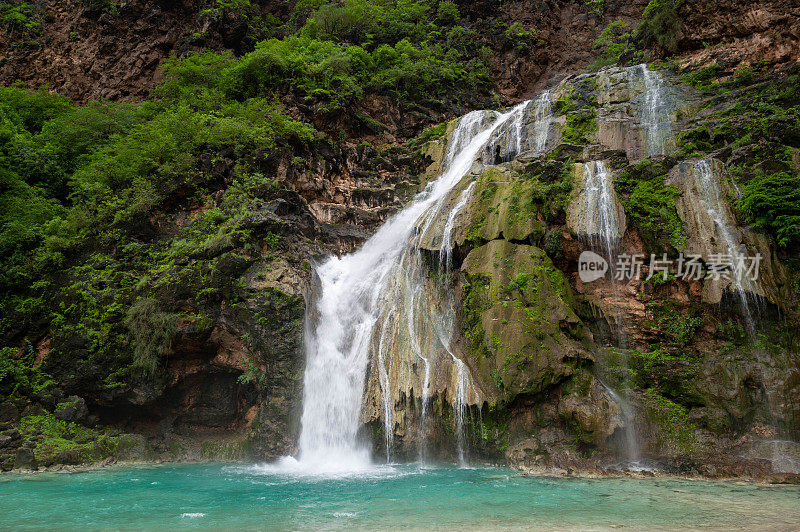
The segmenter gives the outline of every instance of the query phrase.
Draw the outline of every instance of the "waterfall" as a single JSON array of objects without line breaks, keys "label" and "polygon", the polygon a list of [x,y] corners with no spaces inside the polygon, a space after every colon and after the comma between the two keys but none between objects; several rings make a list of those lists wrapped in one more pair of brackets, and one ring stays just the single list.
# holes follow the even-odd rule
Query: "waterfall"
[{"label": "waterfall", "polygon": [[593,161],[583,164],[584,182],[584,231],[593,245],[600,244],[603,248],[609,260],[613,260],[614,250],[621,236],[621,225],[619,217],[611,178],[604,162],[600,161]]},{"label": "waterfall", "polygon": [[464,362],[453,356],[453,360],[457,367],[458,373],[456,384],[454,407],[455,425],[458,458],[461,465],[466,465],[464,438],[464,416],[468,406],[466,401],[468,394],[468,388],[470,385],[468,371]]},{"label": "waterfall", "polygon": [[662,155],[666,154],[669,140],[672,136],[672,129],[665,89],[665,85],[659,73],[648,69],[646,64],[642,64],[637,67],[641,72],[645,87],[644,102],[641,111],[641,122],[646,134],[646,143],[649,156]]},{"label": "waterfall", "polygon": [[305,341],[307,354],[299,461],[302,467],[318,471],[356,470],[370,465],[370,451],[358,440],[365,381],[371,358],[377,369],[381,398],[381,415],[386,438],[387,457],[391,457],[392,435],[392,366],[403,362],[399,353],[406,353],[425,363],[425,384],[427,388],[433,356],[443,350],[452,358],[456,384],[455,402],[467,400],[469,372],[450,351],[449,344],[454,314],[451,300],[440,303],[432,300],[424,289],[425,271],[419,250],[414,246],[414,230],[429,231],[448,194],[470,170],[495,131],[512,118],[522,121],[525,103],[504,114],[484,111],[473,112],[462,117],[451,138],[442,175],[420,192],[407,207],[388,220],[357,252],[341,257],[332,257],[315,267],[317,285],[313,319],[308,320]]},{"label": "waterfall", "polygon": [[735,222],[723,197],[718,183],[708,159],[702,159],[694,163],[693,172],[697,189],[700,194],[700,202],[714,223],[716,235],[722,248],[723,253],[729,255],[733,264],[731,275],[732,284],[737,294],[748,330],[752,333],[756,329],[748,298],[748,293],[757,293],[754,281],[747,276],[743,268],[747,252],[744,245],[740,245],[734,233]]},{"label": "waterfall", "polygon": [[[605,254],[611,274],[612,283],[610,289],[614,297],[618,296],[619,285],[614,279],[615,261],[620,241],[625,231],[625,222],[624,213],[615,194],[611,175],[603,161],[593,161],[582,164],[583,181],[579,196],[571,206],[568,220],[576,234],[584,238],[592,248]],[[640,455],[637,442],[635,422],[635,410],[632,404],[604,383],[600,381],[613,401],[618,404],[625,423],[623,429],[624,443],[628,468],[640,468]],[[624,347],[627,343],[624,327],[619,327],[616,331],[616,342],[618,347]],[[625,388],[631,388],[626,362],[620,368],[623,372],[622,383]],[[619,307],[614,306],[612,312],[615,323],[621,323],[622,317]]]},{"label": "waterfall", "polygon": [[550,90],[546,90],[536,99],[536,119],[534,129],[534,146],[537,152],[541,153],[545,151],[549,135],[550,128],[553,118],[553,112],[552,95]]},{"label": "waterfall", "polygon": [[616,402],[620,409],[625,425],[623,428],[628,464],[631,469],[642,469],[638,444],[636,440],[636,433],[634,425],[635,412],[631,404],[617,393],[600,379],[597,380],[603,387],[611,398]]},{"label": "waterfall", "polygon": [[452,235],[455,223],[458,216],[466,205],[475,186],[474,180],[461,194],[457,203],[450,212],[446,221],[444,228],[442,242],[440,249],[440,272],[445,273],[451,270],[452,266]]}]

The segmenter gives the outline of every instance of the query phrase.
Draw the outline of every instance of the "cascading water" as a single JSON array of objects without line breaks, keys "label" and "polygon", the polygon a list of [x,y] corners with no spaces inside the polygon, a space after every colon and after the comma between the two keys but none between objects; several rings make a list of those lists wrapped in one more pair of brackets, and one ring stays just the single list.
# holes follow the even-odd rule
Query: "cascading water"
[{"label": "cascading water", "polygon": [[534,148],[540,153],[545,151],[553,118],[553,110],[552,95],[550,90],[545,90],[536,100],[536,120],[534,128]]},{"label": "cascading water", "polygon": [[[619,244],[624,232],[624,217],[615,195],[611,175],[603,161],[592,161],[583,164],[583,181],[580,200],[583,203],[575,205],[576,230],[596,251],[604,253],[609,265],[613,279],[615,261]],[[635,411],[632,405],[623,397],[601,381],[611,399],[618,404],[625,422],[623,435],[628,468],[641,468],[634,421]],[[618,346],[623,347],[626,343],[624,334],[621,329],[617,335]],[[622,379],[623,384],[628,387],[627,369],[623,367],[624,373]],[[616,292],[619,286],[614,282],[612,291]],[[620,322],[619,309],[615,321]]]},{"label": "cascading water", "polygon": [[609,261],[613,261],[614,252],[621,237],[621,225],[617,209],[611,178],[604,161],[592,161],[584,164],[584,214],[586,222],[584,229],[592,245],[601,245]]},{"label": "cascading water", "polygon": [[756,282],[748,275],[744,268],[746,252],[737,240],[733,230],[735,223],[722,196],[719,185],[710,164],[707,159],[702,159],[694,163],[693,173],[697,189],[701,196],[700,202],[714,223],[716,235],[723,252],[730,256],[733,267],[731,274],[732,285],[735,290],[741,306],[742,315],[749,332],[754,334],[755,328],[755,321],[752,314],[748,294],[757,294]]},{"label": "cascading water", "polygon": [[[708,159],[701,159],[693,164],[694,184],[700,196],[700,204],[714,224],[713,241],[718,248],[709,251],[726,255],[730,262],[732,268],[729,273],[730,285],[735,292],[739,303],[742,318],[749,336],[752,341],[750,347],[752,355],[765,367],[772,365],[772,356],[756,341],[758,330],[751,303],[755,303],[758,310],[760,288],[758,284],[757,271],[749,271],[747,267],[748,253],[746,248],[737,237],[734,229],[736,225],[733,216],[720,188],[720,184]],[[776,420],[775,413],[780,411],[781,399],[766,393],[764,405],[767,422],[776,434],[780,434],[779,425]],[[779,446],[771,445],[772,455],[771,459],[774,471],[781,471],[785,466],[785,456],[781,455]]]},{"label": "cascading water", "polygon": [[666,154],[670,140],[673,134],[666,94],[665,85],[659,73],[648,69],[646,63],[636,66],[641,72],[645,87],[644,100],[641,111],[641,122],[646,134],[646,143],[649,156],[662,155]]},{"label": "cascading water", "polygon": [[451,270],[452,266],[452,235],[457,217],[462,211],[466,205],[475,186],[474,180],[461,194],[457,203],[450,212],[444,227],[442,242],[439,253],[440,259],[440,273],[445,273]]},{"label": "cascading water", "polygon": [[409,206],[390,219],[355,253],[338,258],[331,257],[316,268],[319,295],[315,303],[315,315],[308,322],[306,337],[307,359],[299,459],[301,466],[317,471],[356,470],[370,465],[369,450],[358,441],[364,384],[371,353],[378,370],[387,453],[390,457],[392,442],[392,396],[390,367],[396,362],[398,350],[410,348],[417,359],[425,362],[428,377],[433,356],[443,349],[454,361],[455,401],[459,412],[463,412],[470,386],[466,369],[449,348],[453,313],[450,302],[444,303],[445,309],[430,301],[424,290],[424,266],[413,237],[415,227],[426,233],[441,210],[447,194],[467,174],[495,131],[512,118],[522,121],[525,103],[504,114],[481,111],[472,112],[462,118],[452,136],[442,175],[414,199]]}]

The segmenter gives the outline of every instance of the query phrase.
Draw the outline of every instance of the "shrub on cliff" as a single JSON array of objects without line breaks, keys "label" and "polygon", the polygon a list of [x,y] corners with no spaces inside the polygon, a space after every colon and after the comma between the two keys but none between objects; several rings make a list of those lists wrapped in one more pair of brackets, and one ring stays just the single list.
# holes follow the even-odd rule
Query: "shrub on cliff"
[{"label": "shrub on cliff", "polygon": [[766,230],[773,234],[777,243],[784,247],[795,244],[800,244],[800,176],[785,172],[779,173],[758,175],[749,181],[744,187],[738,204],[739,208],[745,215],[748,221],[753,223],[758,227]]},{"label": "shrub on cliff", "polygon": [[158,301],[151,298],[144,298],[135,302],[130,308],[126,314],[124,322],[130,333],[134,343],[134,364],[147,374],[155,373],[160,358],[167,352],[177,331],[177,315],[165,312],[160,309]]},{"label": "shrub on cliff", "polygon": [[681,23],[678,12],[680,5],[680,0],[651,0],[644,10],[643,19],[634,37],[645,46],[649,46],[654,43],[670,54],[676,52]]}]

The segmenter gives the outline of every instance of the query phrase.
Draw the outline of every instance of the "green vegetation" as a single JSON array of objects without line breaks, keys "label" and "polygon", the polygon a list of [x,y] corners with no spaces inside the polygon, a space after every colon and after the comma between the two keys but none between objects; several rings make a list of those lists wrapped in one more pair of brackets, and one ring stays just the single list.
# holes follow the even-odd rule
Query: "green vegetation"
[{"label": "green vegetation", "polygon": [[27,349],[19,349],[11,347],[0,348],[0,396],[10,396],[16,394],[27,394],[38,393],[48,388],[54,384],[52,377],[34,366],[34,352],[31,345],[27,345]]},{"label": "green vegetation", "polygon": [[[800,142],[800,95],[796,88],[800,83],[800,72],[796,67],[784,77],[777,77],[766,70],[763,65],[741,68],[728,77],[719,79],[724,73],[719,65],[713,64],[684,75],[684,80],[709,95],[707,107],[717,106],[709,118],[694,129],[682,132],[676,136],[681,156],[703,156],[716,150],[727,148],[738,151],[738,157],[727,169],[743,192],[736,201],[737,213],[741,223],[752,224],[765,231],[782,247],[791,247],[800,243],[800,209],[798,199],[798,186],[800,178],[796,161]],[[726,98],[732,91],[736,91],[735,99]]]},{"label": "green vegetation", "polygon": [[748,221],[752,221],[758,227],[764,229],[775,236],[776,242],[781,246],[787,246],[791,244],[800,244],[800,175],[787,172],[781,172],[772,174],[758,174],[745,185],[738,206]]},{"label": "green vegetation", "polygon": [[629,55],[634,51],[634,47],[631,41],[632,35],[627,29],[628,25],[620,20],[616,20],[609,23],[601,32],[593,44],[593,48],[597,49],[601,49],[600,55],[596,58],[588,68],[589,71],[595,71],[605,67],[619,63],[625,55]]},{"label": "green vegetation", "polygon": [[67,422],[57,419],[51,412],[39,415],[32,415],[24,417],[19,422],[18,429],[23,435],[24,441],[33,448],[37,459],[45,464],[56,461],[76,464],[85,462],[98,461],[113,455],[132,443],[124,436],[114,436],[71,422]]},{"label": "green vegetation", "polygon": [[615,188],[620,195],[627,215],[631,221],[640,231],[652,252],[668,249],[670,247],[680,251],[685,245],[687,238],[675,206],[675,198],[679,193],[675,187],[664,183],[668,171],[661,163],[651,160],[643,160],[620,173],[614,182]]},{"label": "green vegetation", "polygon": [[[287,27],[272,27],[273,35],[289,31],[287,37],[264,40],[239,59],[228,53],[200,52],[164,63],[165,80],[154,92],[156,99],[139,103],[93,102],[81,108],[50,92],[0,87],[0,332],[3,336],[2,380],[11,389],[41,385],[49,378],[32,370],[31,361],[16,355],[22,332],[52,336],[51,360],[71,375],[100,370],[105,387],[115,387],[133,379],[153,377],[182,320],[205,326],[209,306],[236,295],[238,275],[252,262],[253,252],[276,253],[284,243],[275,226],[253,227],[253,206],[285,193],[282,186],[265,175],[274,175],[271,158],[288,150],[311,152],[318,143],[332,145],[348,137],[337,124],[333,140],[310,125],[310,121],[354,117],[344,128],[384,128],[355,108],[367,94],[380,94],[404,105],[440,107],[444,98],[452,102],[471,97],[488,86],[488,55],[469,29],[459,26],[460,14],[454,2],[414,1],[388,3],[351,0],[343,2],[299,1]],[[10,0],[0,3],[0,24],[13,31],[38,31],[38,14],[32,3]],[[214,0],[201,15],[214,18],[226,13],[262,25],[257,6],[246,0]],[[170,239],[152,239],[153,229],[187,208],[197,209]],[[299,102],[307,114],[291,119],[277,102],[280,97]],[[88,10],[116,12],[116,4],[105,0],[83,0]],[[430,139],[444,135],[446,124],[429,130]],[[170,302],[191,301],[178,312]]]},{"label": "green vegetation", "polygon": [[124,321],[125,325],[130,331],[134,344],[134,364],[150,374],[155,373],[160,356],[166,353],[177,330],[177,315],[164,312],[160,310],[158,301],[151,298],[144,298],[136,301],[127,312]]},{"label": "green vegetation", "polygon": [[[682,0],[651,0],[645,9],[641,23],[631,30],[622,20],[613,20],[602,30],[592,47],[601,50],[600,54],[588,68],[589,72],[619,63],[629,65],[648,61],[648,55],[644,50],[656,45],[670,55],[676,52],[681,23],[678,12]],[[603,0],[587,0],[586,4],[596,13],[598,4],[602,14]]]},{"label": "green vegetation", "polygon": [[31,34],[35,35],[41,33],[41,21],[38,10],[35,3],[19,0],[7,0],[0,3],[0,26],[10,33],[12,37],[22,34]]},{"label": "green vegetation", "polygon": [[670,447],[677,451],[687,453],[693,451],[697,443],[695,436],[695,427],[689,418],[687,408],[680,405],[658,393],[654,388],[648,388],[645,395],[648,400],[647,406],[649,415],[656,421],[662,433],[662,445]]},{"label": "green vegetation", "polygon": [[649,46],[654,43],[668,53],[673,54],[677,49],[677,40],[681,25],[678,11],[682,0],[651,0],[645,8],[642,21],[636,31],[634,38],[645,46]]},{"label": "green vegetation", "polygon": [[596,111],[596,101],[594,95],[593,87],[588,86],[584,83],[577,87],[573,87],[555,102],[554,110],[557,114],[566,114],[566,122],[561,134],[561,141],[575,144],[588,144],[592,134],[597,130]]},{"label": "green vegetation", "polygon": [[585,4],[589,9],[589,13],[600,18],[602,18],[605,6],[605,0],[586,0]]}]

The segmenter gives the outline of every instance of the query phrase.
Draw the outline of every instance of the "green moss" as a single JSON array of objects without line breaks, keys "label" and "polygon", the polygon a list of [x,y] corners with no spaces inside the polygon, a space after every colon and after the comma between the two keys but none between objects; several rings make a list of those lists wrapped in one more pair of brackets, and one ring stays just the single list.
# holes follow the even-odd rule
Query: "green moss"
[{"label": "green moss", "polygon": [[665,250],[670,247],[681,251],[685,247],[687,238],[676,208],[675,199],[680,193],[674,186],[664,184],[667,171],[660,162],[645,160],[622,172],[614,181],[614,185],[620,197],[631,225],[637,228],[647,243],[651,252]]},{"label": "green moss", "polygon": [[58,461],[64,459],[77,462],[87,462],[98,461],[114,455],[120,445],[120,437],[111,435],[70,422],[63,422],[50,413],[42,415],[26,416],[21,419],[17,428],[22,435],[24,441],[34,449],[34,454],[39,462]]},{"label": "green moss", "polygon": [[223,442],[211,440],[201,441],[201,454],[205,460],[239,461],[243,459],[247,456],[249,449],[249,444],[246,440],[230,442]]},{"label": "green moss", "polygon": [[687,409],[680,405],[661,395],[655,390],[650,387],[646,392],[648,416],[654,421],[660,430],[662,439],[662,445],[669,447],[678,452],[688,454],[696,451],[698,445],[695,435],[696,428],[689,418]]},{"label": "green moss", "polygon": [[566,119],[565,126],[561,133],[561,137],[562,141],[574,144],[588,144],[590,139],[591,134],[597,131],[597,123],[594,113],[589,113],[580,111],[567,114]]},{"label": "green moss", "polygon": [[463,290],[464,314],[462,329],[470,358],[474,360],[483,379],[494,382],[500,397],[508,401],[518,393],[537,393],[573,371],[562,367],[563,349],[574,349],[572,357],[580,348],[573,345],[574,337],[582,337],[580,322],[571,309],[572,293],[562,273],[554,267],[543,251],[531,246],[511,244],[500,240],[494,240],[470,253],[463,263],[469,284]]}]

